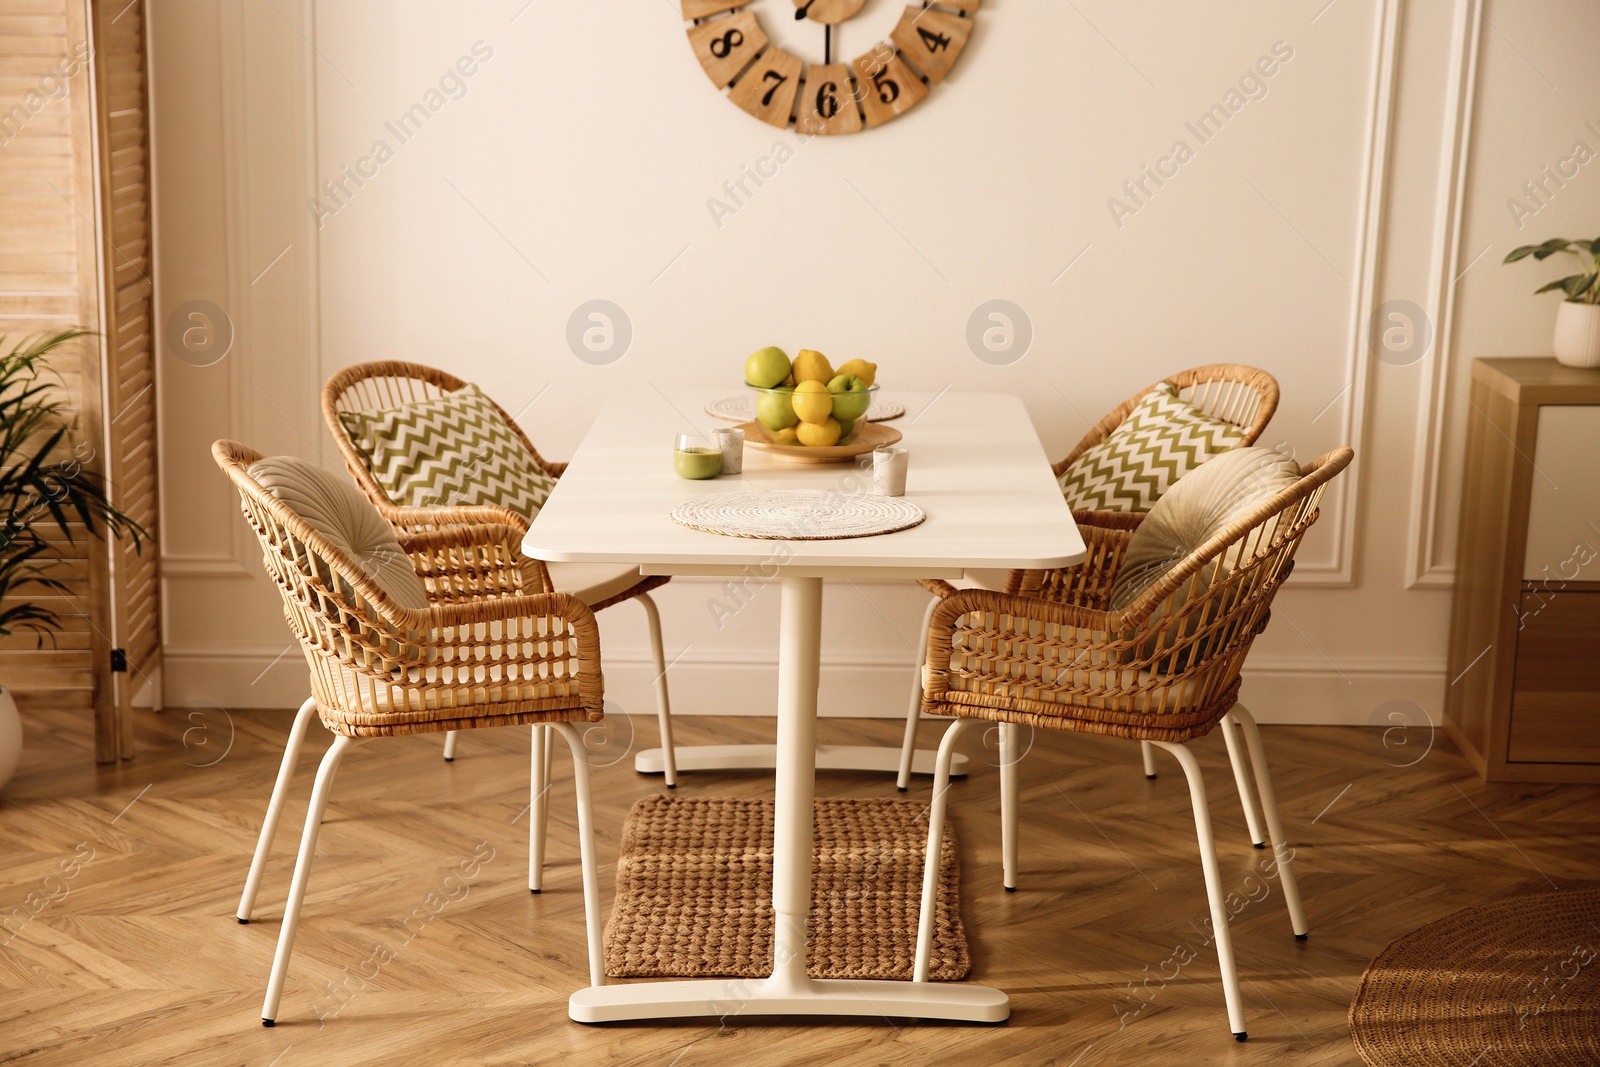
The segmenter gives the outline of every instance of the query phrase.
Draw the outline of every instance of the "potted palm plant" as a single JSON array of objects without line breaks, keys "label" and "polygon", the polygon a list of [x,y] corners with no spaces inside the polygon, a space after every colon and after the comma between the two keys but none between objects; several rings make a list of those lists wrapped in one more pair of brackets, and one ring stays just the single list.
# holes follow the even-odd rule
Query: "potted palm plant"
[{"label": "potted palm plant", "polygon": [[1581,264],[1580,272],[1548,283],[1535,290],[1535,294],[1560,289],[1566,296],[1558,309],[1554,339],[1554,353],[1558,361],[1569,366],[1587,368],[1600,367],[1600,237],[1593,240],[1573,240],[1553,238],[1540,244],[1520,246],[1509,253],[1503,262],[1510,263],[1530,256],[1541,261],[1557,253],[1573,254]]},{"label": "potted palm plant", "polygon": [[[5,518],[0,530],[0,638],[23,630],[34,632],[41,647],[64,622],[54,610],[28,597],[70,591],[60,579],[52,576],[52,546],[47,535],[54,530],[71,542],[74,536],[73,523],[81,523],[90,535],[130,536],[140,548],[146,531],[111,505],[103,478],[83,465],[94,456],[86,442],[67,450],[64,445],[71,427],[49,358],[90,333],[80,329],[68,329],[11,343],[0,336],[0,512]],[[0,678],[0,788],[11,778],[21,752],[21,726],[14,699]]]}]

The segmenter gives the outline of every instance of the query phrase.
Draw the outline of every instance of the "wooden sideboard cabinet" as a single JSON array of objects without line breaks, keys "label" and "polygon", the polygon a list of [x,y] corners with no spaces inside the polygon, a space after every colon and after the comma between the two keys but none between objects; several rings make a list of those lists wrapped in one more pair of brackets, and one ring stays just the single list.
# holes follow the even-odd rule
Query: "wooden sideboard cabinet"
[{"label": "wooden sideboard cabinet", "polygon": [[1600,370],[1568,369],[1550,358],[1493,358],[1474,361],[1450,643],[1445,723],[1448,732],[1485,780],[1600,782]]}]

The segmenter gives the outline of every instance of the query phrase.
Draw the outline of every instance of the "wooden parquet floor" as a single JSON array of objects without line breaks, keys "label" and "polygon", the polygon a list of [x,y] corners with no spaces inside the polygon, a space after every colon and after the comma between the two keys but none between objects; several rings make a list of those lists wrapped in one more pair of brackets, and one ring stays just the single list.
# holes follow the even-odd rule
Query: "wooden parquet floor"
[{"label": "wooden parquet floor", "polygon": [[[1310,941],[1294,942],[1277,886],[1246,839],[1220,737],[1196,743],[1212,799],[1251,1035],[1238,1046],[1227,1031],[1185,786],[1169,758],[1153,784],[1140,775],[1136,745],[1089,737],[1039,736],[1023,768],[1022,890],[1000,891],[997,774],[975,730],[976,770],[953,795],[963,861],[962,903],[978,980],[1010,991],[1014,1014],[1000,1027],[838,1021],[793,1027],[745,1019],[583,1027],[565,1019],[565,997],[585,976],[570,774],[558,766],[545,893],[526,892],[527,731],[486,731],[464,736],[458,761],[444,764],[436,738],[377,740],[352,752],[337,781],[277,1028],[262,1029],[258,1012],[316,756],[306,753],[253,924],[237,925],[234,909],[291,715],[185,708],[143,718],[139,760],[97,769],[80,713],[28,711],[25,763],[0,804],[0,1063],[93,1065],[639,1064],[666,1067],[731,1064],[1354,1065],[1345,1013],[1365,964],[1395,937],[1457,909],[1519,893],[1600,882],[1600,786],[1483,785],[1441,737],[1410,767],[1359,728],[1266,727],[1265,732],[1311,922]],[[661,783],[635,774],[625,736],[612,737],[595,781],[603,891],[608,909],[618,839],[627,807]],[[681,744],[770,740],[771,720],[680,717]],[[771,780],[758,772],[685,774],[683,795],[767,796]],[[894,721],[824,721],[825,742],[895,744],[900,728]],[[882,775],[824,774],[819,796],[895,796]],[[639,745],[655,743],[653,722],[638,719]],[[926,778],[909,795],[927,799]]]}]

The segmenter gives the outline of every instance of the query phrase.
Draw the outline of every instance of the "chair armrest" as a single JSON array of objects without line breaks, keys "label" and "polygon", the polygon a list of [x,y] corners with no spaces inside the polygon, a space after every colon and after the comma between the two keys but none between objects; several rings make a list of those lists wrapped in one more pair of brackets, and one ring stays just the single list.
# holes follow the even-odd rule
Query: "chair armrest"
[{"label": "chair armrest", "polygon": [[521,555],[520,542],[523,530],[500,523],[483,524],[447,526],[400,535],[400,544],[428,591],[430,602],[443,603],[549,592],[553,588],[544,562]]},{"label": "chair armrest", "polygon": [[1108,608],[1111,588],[1132,535],[1144,517],[1142,513],[1074,512],[1074,518],[1088,551],[1084,562],[1074,567],[1015,572],[1007,589],[1018,595],[1102,611]]},{"label": "chair armrest", "polygon": [[932,714],[952,714],[939,708],[954,703],[986,703],[985,690],[1048,690],[1080,692],[1100,687],[1116,691],[1123,671],[1116,661],[1129,639],[1120,629],[1121,613],[1099,611],[1082,606],[984,590],[960,590],[936,605],[928,633],[924,674],[924,710]]},{"label": "chair armrest", "polygon": [[385,502],[376,502],[379,513],[401,534],[429,531],[452,526],[494,524],[503,524],[515,530],[518,538],[525,534],[529,524],[526,519],[507,508],[497,505],[445,505],[422,507],[399,506]]}]

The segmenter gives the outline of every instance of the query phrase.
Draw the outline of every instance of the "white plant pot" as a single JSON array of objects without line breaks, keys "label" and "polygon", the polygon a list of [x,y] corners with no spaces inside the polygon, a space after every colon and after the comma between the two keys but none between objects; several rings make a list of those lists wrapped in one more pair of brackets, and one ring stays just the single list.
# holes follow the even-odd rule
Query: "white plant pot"
[{"label": "white plant pot", "polygon": [[19,761],[22,743],[22,726],[16,703],[8,690],[0,688],[0,788],[4,787],[14,773]]},{"label": "white plant pot", "polygon": [[1554,353],[1557,360],[1564,365],[1579,368],[1600,368],[1600,305],[1563,301],[1559,306],[1555,324],[1554,341]]}]

